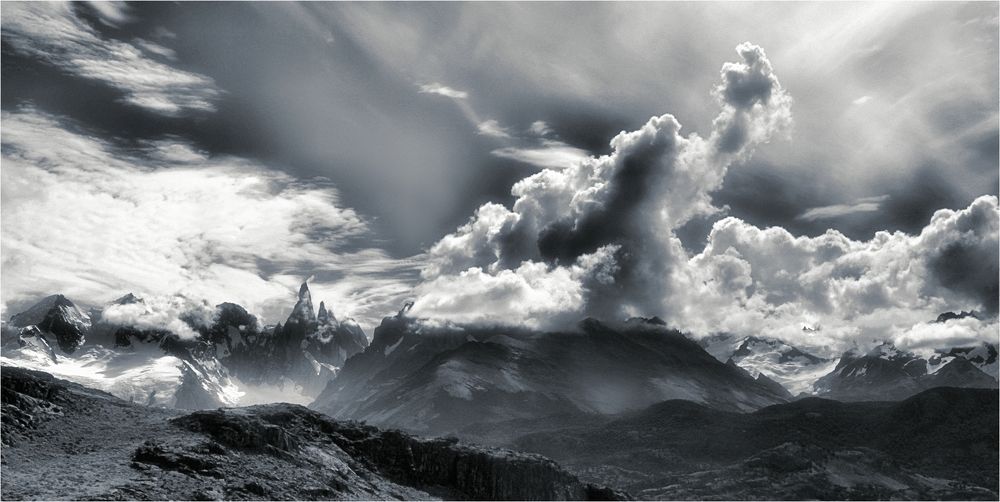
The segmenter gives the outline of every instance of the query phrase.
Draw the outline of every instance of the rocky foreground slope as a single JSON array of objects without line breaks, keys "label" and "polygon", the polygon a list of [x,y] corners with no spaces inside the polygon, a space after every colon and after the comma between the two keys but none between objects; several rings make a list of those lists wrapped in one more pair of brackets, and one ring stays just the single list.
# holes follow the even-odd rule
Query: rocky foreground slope
[{"label": "rocky foreground slope", "polygon": [[2,367],[2,499],[216,500],[221,499],[298,500],[335,499],[527,499],[606,499],[624,496],[620,493],[585,484],[553,462],[541,456],[473,446],[446,439],[422,439],[399,432],[334,420],[298,405],[277,404],[186,413],[131,404],[110,395],[28,369]]}]

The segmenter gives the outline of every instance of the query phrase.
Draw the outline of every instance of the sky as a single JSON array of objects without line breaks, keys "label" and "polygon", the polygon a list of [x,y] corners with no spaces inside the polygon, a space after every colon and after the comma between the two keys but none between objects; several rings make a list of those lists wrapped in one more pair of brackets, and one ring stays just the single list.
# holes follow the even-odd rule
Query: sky
[{"label": "sky", "polygon": [[[807,346],[837,348],[889,338],[913,348],[997,337],[998,7],[995,3],[216,3],[5,3],[0,11],[2,34],[2,309],[5,318],[50,293],[61,292],[83,305],[98,306],[131,291],[177,309],[234,300],[271,323],[284,320],[302,280],[339,315],[354,316],[367,331],[410,299],[416,315],[445,322],[508,323],[556,329],[589,315],[607,319],[656,315],[696,335],[724,331],[782,336]],[[974,308],[993,320],[926,328],[939,312]]]}]

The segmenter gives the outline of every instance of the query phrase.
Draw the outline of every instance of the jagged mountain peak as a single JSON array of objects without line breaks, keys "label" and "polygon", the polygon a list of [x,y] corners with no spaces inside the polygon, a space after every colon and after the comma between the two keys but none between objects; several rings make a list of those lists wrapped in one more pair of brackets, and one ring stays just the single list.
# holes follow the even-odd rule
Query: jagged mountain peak
[{"label": "jagged mountain peak", "polygon": [[332,308],[328,309],[325,305],[325,302],[321,301],[316,317],[318,322],[321,324],[331,324],[335,325],[339,323],[334,313]]},{"label": "jagged mountain peak", "polygon": [[131,292],[128,293],[110,302],[113,305],[124,305],[140,303],[145,303],[143,298],[139,297],[135,295]]},{"label": "jagged mountain peak", "polygon": [[891,341],[885,341],[870,350],[866,355],[883,359],[908,361],[917,358],[917,356],[911,352],[898,349]]},{"label": "jagged mountain peak", "polygon": [[[55,294],[46,297],[37,302],[28,309],[22,312],[13,315],[10,319],[11,324],[15,326],[22,327],[34,324],[38,324],[51,309],[59,307],[77,308],[75,304],[65,296],[61,294]],[[88,317],[81,310],[80,312],[81,316]]]},{"label": "jagged mountain peak", "polygon": [[41,332],[53,335],[62,351],[68,354],[73,352],[82,345],[92,323],[90,316],[78,307],[69,299],[60,293],[44,298],[26,311],[13,315],[10,319],[10,324],[15,327],[22,328],[34,325],[38,327]]},{"label": "jagged mountain peak", "polygon": [[307,323],[312,323],[316,321],[316,316],[307,282],[303,282],[298,293],[298,300],[294,307],[292,312],[287,320],[286,324]]}]

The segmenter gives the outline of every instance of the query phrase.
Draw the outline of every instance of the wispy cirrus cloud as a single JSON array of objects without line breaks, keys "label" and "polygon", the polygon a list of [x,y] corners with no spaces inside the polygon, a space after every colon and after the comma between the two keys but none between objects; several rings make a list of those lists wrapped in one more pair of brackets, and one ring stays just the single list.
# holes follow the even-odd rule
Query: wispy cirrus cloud
[{"label": "wispy cirrus cloud", "polygon": [[874,99],[872,96],[868,95],[864,95],[852,101],[852,104],[855,105],[859,106],[869,102],[870,101]]},{"label": "wispy cirrus cloud", "polygon": [[435,94],[454,99],[465,99],[469,96],[467,92],[454,89],[445,85],[436,82],[429,84],[424,84],[419,86],[421,93]]},{"label": "wispy cirrus cloud", "polygon": [[238,302],[270,322],[282,320],[294,303],[294,293],[304,277],[317,276],[311,285],[315,298],[370,328],[386,313],[396,310],[416,278],[416,259],[395,259],[370,243],[376,239],[366,218],[341,203],[337,188],[324,179],[299,180],[249,160],[232,157],[209,157],[175,137],[151,142],[137,148],[124,148],[81,132],[51,116],[24,110],[3,113],[2,227],[2,298],[4,311],[24,307],[40,297],[58,292],[86,305],[101,304],[130,290],[142,296],[181,296],[215,304],[224,301]]},{"label": "wispy cirrus cloud", "polygon": [[546,122],[540,120],[534,122],[522,133],[516,133],[495,119],[490,119],[479,123],[477,127],[479,134],[505,140],[507,146],[492,150],[490,154],[497,157],[532,165],[543,169],[560,169],[572,166],[590,157],[590,152],[563,142]]},{"label": "wispy cirrus cloud", "polygon": [[482,135],[500,138],[510,138],[511,136],[510,132],[495,119],[489,119],[478,124],[477,128],[480,135]]},{"label": "wispy cirrus cloud", "polygon": [[[123,92],[123,102],[166,116],[177,116],[187,112],[210,112],[215,110],[214,100],[221,94],[213,80],[206,76],[182,70],[148,58],[136,45],[104,37],[76,13],[80,6],[62,2],[15,2],[5,5],[2,14],[2,39],[16,51],[53,66],[64,72],[86,78],[100,81]],[[112,24],[127,21],[127,15],[114,5],[97,2],[95,8],[100,19]],[[169,48],[143,43],[145,49],[171,60],[173,52]]]},{"label": "wispy cirrus cloud", "polygon": [[167,59],[173,61],[177,60],[177,55],[174,50],[154,42],[142,39],[135,39],[133,42],[147,52]]},{"label": "wispy cirrus cloud", "polygon": [[880,210],[883,203],[889,199],[889,195],[883,195],[879,196],[869,197],[859,199],[851,203],[845,204],[839,204],[810,208],[798,217],[798,219],[809,221],[825,219],[830,219],[859,213],[876,212]]},{"label": "wispy cirrus cloud", "polygon": [[590,154],[585,150],[569,145],[561,141],[542,139],[537,146],[513,146],[496,149],[490,152],[495,156],[529,164],[542,168],[551,168],[556,169],[569,167],[588,158]]},{"label": "wispy cirrus cloud", "polygon": [[559,169],[571,166],[589,157],[590,153],[585,150],[572,146],[555,137],[554,132],[546,122],[539,120],[532,123],[523,133],[519,133],[495,119],[481,119],[479,114],[473,109],[467,99],[470,94],[439,84],[420,85],[420,93],[436,94],[453,99],[463,114],[476,129],[477,134],[501,140],[508,145],[493,150],[489,153],[494,156],[527,164],[544,169],[550,168]]}]

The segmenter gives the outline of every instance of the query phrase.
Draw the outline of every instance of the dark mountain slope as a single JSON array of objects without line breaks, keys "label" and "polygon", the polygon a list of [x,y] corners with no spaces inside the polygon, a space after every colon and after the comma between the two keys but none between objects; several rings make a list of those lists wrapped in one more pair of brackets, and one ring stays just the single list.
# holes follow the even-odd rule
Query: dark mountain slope
[{"label": "dark mountain slope", "polygon": [[679,333],[653,323],[638,321],[614,328],[588,318],[577,332],[537,332],[512,328],[427,327],[402,315],[384,319],[368,349],[352,358],[311,406],[332,416],[434,434],[453,433],[472,424],[537,418],[560,413],[615,414],[638,409],[666,399],[685,399],[728,410],[751,410],[784,401],[789,395],[771,382],[757,381],[741,369],[725,365]]},{"label": "dark mountain slope", "polygon": [[996,499],[998,484],[998,392],[984,389],[935,388],[901,402],[869,402],[843,403],[814,397],[773,406],[748,414],[724,412],[686,401],[668,401],[604,424],[584,425],[566,430],[529,434],[511,443],[514,448],[548,455],[587,479],[600,479],[644,498],[800,499],[809,498]]},{"label": "dark mountain slope", "polygon": [[137,406],[102,393],[31,370],[2,367],[3,470],[1,499],[66,499],[207,500],[220,499],[301,500],[330,499],[428,499],[440,497],[466,499],[585,499],[619,497],[623,494],[584,484],[545,457],[460,444],[453,440],[416,438],[400,432],[336,421],[300,406],[280,404],[197,412],[186,415],[176,411]]}]

